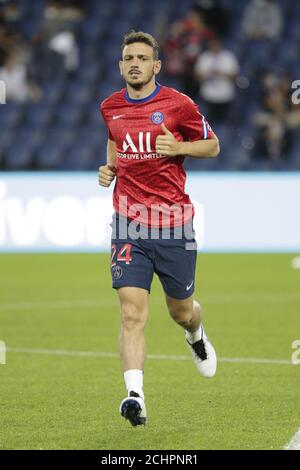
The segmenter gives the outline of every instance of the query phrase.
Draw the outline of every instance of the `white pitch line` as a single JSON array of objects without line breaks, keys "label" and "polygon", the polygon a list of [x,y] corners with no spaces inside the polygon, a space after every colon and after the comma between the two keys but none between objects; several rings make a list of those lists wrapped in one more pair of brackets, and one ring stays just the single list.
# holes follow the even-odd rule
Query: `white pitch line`
[{"label": "white pitch line", "polygon": [[288,444],[284,447],[284,450],[300,450],[300,429],[299,429]]},{"label": "white pitch line", "polygon": [[[118,307],[118,299],[113,299],[93,300],[89,299],[75,300],[38,301],[28,302],[30,301],[24,301],[9,303],[4,303],[0,304],[0,311],[19,310],[34,310],[49,309],[53,310],[66,309],[97,308],[114,307]],[[229,294],[219,294],[204,296],[202,300],[204,304],[211,304],[254,303],[277,303],[300,302],[300,292],[288,293],[290,294],[280,293],[266,293],[253,295],[245,294],[227,295]],[[151,298],[150,304],[159,305],[164,305],[165,303],[164,298],[155,298]]]},{"label": "white pitch line", "polygon": [[[11,348],[7,347],[7,352],[15,353],[36,354],[64,356],[87,357],[112,358],[117,358],[120,356],[116,353],[108,352],[86,351],[64,350],[44,349],[22,348]],[[292,365],[290,360],[285,360],[276,359],[244,358],[228,358],[222,357],[217,359],[219,362],[228,363],[237,363],[260,364],[283,365]],[[192,356],[161,355],[156,355],[150,354],[146,357],[151,360],[185,361],[190,361]]]},{"label": "white pitch line", "polygon": [[50,355],[65,356],[88,357],[112,358],[118,358],[118,353],[100,352],[87,351],[63,350],[42,349],[24,348],[11,348],[7,347],[5,351],[15,353],[35,354]]},{"label": "white pitch line", "polygon": [[81,308],[94,308],[118,305],[117,302],[113,300],[105,300],[101,301],[97,300],[80,300],[76,301],[66,300],[59,300],[57,301],[49,301],[27,302],[19,302],[3,304],[0,304],[0,310],[29,310],[52,309],[58,309]]}]

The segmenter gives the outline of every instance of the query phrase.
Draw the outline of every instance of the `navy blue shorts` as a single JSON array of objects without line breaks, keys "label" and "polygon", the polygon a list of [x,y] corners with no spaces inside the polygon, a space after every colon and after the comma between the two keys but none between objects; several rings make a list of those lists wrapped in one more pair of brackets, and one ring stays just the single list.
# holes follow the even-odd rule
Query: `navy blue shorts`
[{"label": "navy blue shorts", "polygon": [[[141,227],[116,214],[113,219],[112,249],[111,256],[111,271],[113,288],[117,289],[123,287],[138,287],[150,291],[154,272],[158,275],[165,293],[172,298],[183,299],[190,297],[194,293],[197,247],[191,222],[189,226],[173,228],[168,231],[160,229],[152,230],[143,228],[141,232],[134,229]],[[120,228],[121,220],[123,224],[121,230]],[[129,226],[135,230],[128,230]]]}]

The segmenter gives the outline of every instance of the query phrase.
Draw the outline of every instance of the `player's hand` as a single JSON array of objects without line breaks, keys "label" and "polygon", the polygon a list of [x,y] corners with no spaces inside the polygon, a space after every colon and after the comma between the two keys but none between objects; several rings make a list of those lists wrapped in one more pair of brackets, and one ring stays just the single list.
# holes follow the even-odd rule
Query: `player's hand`
[{"label": "player's hand", "polygon": [[156,152],[163,155],[170,156],[174,156],[179,155],[180,142],[178,142],[172,133],[168,130],[164,124],[162,124],[161,127],[163,134],[164,135],[159,135],[156,139]]},{"label": "player's hand", "polygon": [[100,186],[109,187],[116,175],[116,168],[112,166],[108,165],[103,166],[99,167],[98,179],[99,183]]}]

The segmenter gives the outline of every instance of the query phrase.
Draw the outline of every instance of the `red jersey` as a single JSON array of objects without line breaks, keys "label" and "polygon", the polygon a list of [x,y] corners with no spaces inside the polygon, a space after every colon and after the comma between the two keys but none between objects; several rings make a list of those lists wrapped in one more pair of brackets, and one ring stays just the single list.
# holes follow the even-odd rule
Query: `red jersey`
[{"label": "red jersey", "polygon": [[178,141],[193,141],[212,138],[214,133],[200,112],[197,105],[187,96],[171,88],[157,84],[156,88],[152,94],[142,99],[130,99],[126,88],[114,93],[101,103],[101,112],[107,127],[109,139],[115,141],[117,149],[117,175],[113,198],[115,211],[146,226],[158,227],[182,225],[192,218],[194,211],[190,198],[185,192],[186,173],[183,167],[184,156],[168,157],[155,152],[155,143],[157,136],[163,134],[161,127],[162,122],[170,130]]}]

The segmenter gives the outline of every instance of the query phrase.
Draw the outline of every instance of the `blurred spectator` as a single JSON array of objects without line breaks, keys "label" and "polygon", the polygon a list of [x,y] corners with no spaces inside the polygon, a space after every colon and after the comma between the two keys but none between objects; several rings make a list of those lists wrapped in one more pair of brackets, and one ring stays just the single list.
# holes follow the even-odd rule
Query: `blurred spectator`
[{"label": "blurred spectator", "polygon": [[287,156],[291,149],[292,145],[292,132],[296,129],[300,127],[300,111],[299,106],[295,106],[292,102],[290,95],[290,88],[291,78],[286,74],[282,76],[277,75],[269,71],[264,71],[260,79],[261,91],[260,101],[261,109],[253,117],[254,123],[258,130],[258,134],[256,144],[254,151],[256,157],[262,157],[274,160],[279,160]]},{"label": "blurred spectator", "polygon": [[291,148],[291,131],[287,127],[283,119],[278,119],[273,121],[272,125],[265,126],[261,128],[257,138],[256,144],[254,148],[254,157],[257,158],[278,161],[287,156]]},{"label": "blurred spectator", "polygon": [[270,71],[263,71],[260,80],[260,97],[259,99],[261,110],[254,115],[254,123],[258,126],[271,122],[274,116],[278,114],[284,116],[284,120],[289,128],[294,129],[300,127],[300,106],[293,104],[291,97],[291,89],[292,77],[286,72],[282,75],[276,74]]},{"label": "blurred spectator", "polygon": [[194,9],[202,15],[205,22],[209,28],[211,28],[218,37],[223,38],[227,36],[229,23],[229,13],[227,9],[225,9],[220,0],[197,0],[194,4]]},{"label": "blurred spectator", "polygon": [[31,101],[38,102],[42,97],[42,93],[38,86],[27,77],[27,70],[25,64],[18,63],[17,59],[12,55],[7,55],[3,65],[0,69],[0,80],[5,81],[6,91],[6,98],[7,102],[23,103],[27,101]]},{"label": "blurred spectator", "polygon": [[[217,169],[260,169],[285,168],[285,160],[289,158],[286,168],[300,170],[300,106],[291,102],[291,82],[300,78],[299,55],[299,28],[297,24],[298,10],[296,0],[250,0],[246,2],[231,0],[193,0],[189,2],[169,0],[163,1],[157,10],[156,3],[140,0],[141,6],[135,0],[132,12],[131,3],[123,0],[40,0],[0,0],[0,74],[8,86],[9,102],[26,103],[40,98],[41,93],[35,82],[45,90],[45,126],[53,127],[69,142],[64,128],[69,127],[71,135],[80,135],[81,131],[99,134],[99,116],[95,106],[95,93],[106,96],[115,89],[115,61],[110,59],[116,56],[121,38],[119,6],[126,22],[135,21],[150,32],[159,16],[161,45],[164,50],[164,63],[168,72],[163,79],[167,85],[174,86],[197,100],[200,93],[204,113],[207,105],[208,115],[221,139],[224,158],[215,163]],[[15,136],[28,127],[27,115],[39,116],[40,108],[36,111],[25,106],[24,120],[17,120],[15,128],[7,118],[10,131]],[[254,159],[241,162],[245,155],[250,155],[255,144],[255,156],[264,159],[263,165]],[[0,157],[6,150],[5,132],[0,133]],[[183,17],[169,26],[170,19],[178,16],[178,10],[187,12]],[[192,169],[211,168],[205,162],[193,163]],[[79,46],[84,66],[77,75]],[[219,36],[223,45],[212,46],[207,42]],[[100,146],[105,145],[105,133],[100,128]],[[94,57],[103,60],[102,74]],[[238,60],[228,51],[224,51],[224,45],[237,54]],[[40,167],[49,167],[49,161],[41,160]],[[57,156],[57,168],[66,168]],[[100,41],[96,32],[98,23],[102,33]],[[47,120],[50,110],[54,120]],[[86,168],[92,168],[91,163],[86,163]],[[195,73],[199,67],[199,80]],[[70,110],[70,97],[74,97]],[[44,117],[42,105],[41,111],[42,121]],[[66,82],[60,78],[71,78]],[[3,114],[2,119],[5,125],[6,119]],[[122,10],[128,4],[128,11]],[[48,139],[44,145],[47,151]],[[49,151],[53,144],[49,141]]]},{"label": "blurred spectator", "polygon": [[79,53],[78,46],[76,42],[76,29],[79,22],[83,17],[83,12],[77,7],[72,5],[68,2],[66,4],[56,0],[50,1],[45,10],[40,31],[33,41],[38,56],[37,60],[39,61],[41,76],[42,79],[60,78],[66,74],[72,75],[79,66]]},{"label": "blurred spectator", "polygon": [[4,2],[4,5],[0,6],[0,16],[1,20],[5,26],[8,35],[12,35],[20,32],[21,28],[21,18],[20,5],[15,1]]},{"label": "blurred spectator", "polygon": [[198,11],[194,9],[189,10],[185,17],[170,26],[170,32],[164,46],[165,60],[165,72],[172,76],[181,78],[183,91],[194,98],[197,94],[197,83],[194,77],[194,66],[198,56],[203,49],[207,41],[213,37],[213,33],[204,22],[202,15]]},{"label": "blurred spectator", "polygon": [[4,21],[0,15],[0,67],[3,65],[6,55],[10,47],[10,42],[8,37],[7,36],[7,32]]},{"label": "blurred spectator", "polygon": [[245,8],[242,24],[242,30],[245,36],[254,40],[263,40],[265,39],[276,40],[280,39],[283,27],[283,16],[282,11],[278,4],[272,0],[253,0]]},{"label": "blurred spectator", "polygon": [[15,2],[6,2],[0,9],[0,67],[4,65],[4,61],[8,53],[9,54],[13,54],[17,62],[24,63],[28,63],[30,59],[30,47],[24,40],[21,33],[21,15],[19,5]]},{"label": "blurred spectator", "polygon": [[64,68],[67,73],[72,74],[77,68],[79,64],[79,53],[75,39],[74,34],[68,31],[67,31],[56,34],[50,41],[48,45],[50,50],[57,54],[62,59],[62,63]]},{"label": "blurred spectator", "polygon": [[[3,63],[7,53],[13,48],[14,48],[15,43],[16,35],[14,28],[11,28],[7,21],[7,20],[4,7],[3,7],[1,8],[0,9],[0,66],[4,64]],[[4,6],[7,7],[7,5]]]},{"label": "blurred spectator", "polygon": [[208,49],[200,55],[195,66],[195,74],[200,83],[200,88],[199,93],[201,98],[206,106],[206,113],[207,117],[212,123],[226,120],[231,105],[235,98],[236,89],[235,88],[235,79],[239,70],[239,65],[236,57],[231,51],[224,49],[219,39],[213,39],[208,44]]}]

